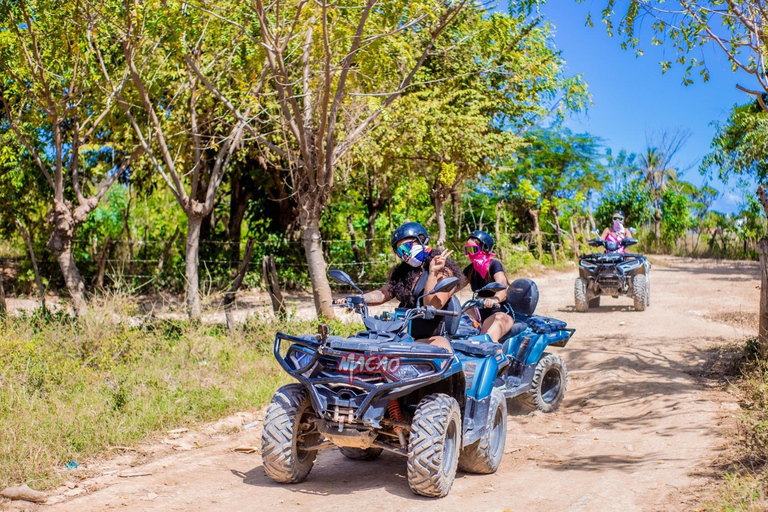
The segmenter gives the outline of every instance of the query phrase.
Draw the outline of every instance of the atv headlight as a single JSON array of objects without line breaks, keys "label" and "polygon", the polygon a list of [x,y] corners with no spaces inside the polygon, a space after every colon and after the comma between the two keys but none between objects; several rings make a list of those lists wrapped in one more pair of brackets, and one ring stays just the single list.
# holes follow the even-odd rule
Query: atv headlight
[{"label": "atv headlight", "polygon": [[289,350],[287,355],[286,360],[295,370],[304,369],[309,369],[305,367],[310,363],[315,354],[309,353],[294,345]]},{"label": "atv headlight", "polygon": [[593,263],[586,260],[581,260],[578,265],[582,268],[589,270],[596,269],[597,265]]},{"label": "atv headlight", "polygon": [[641,263],[637,260],[630,260],[621,263],[617,265],[622,271],[626,273],[634,270],[640,267]]},{"label": "atv headlight", "polygon": [[434,371],[433,365],[427,364],[402,364],[395,371],[387,372],[387,376],[394,381],[404,381],[418,378]]}]

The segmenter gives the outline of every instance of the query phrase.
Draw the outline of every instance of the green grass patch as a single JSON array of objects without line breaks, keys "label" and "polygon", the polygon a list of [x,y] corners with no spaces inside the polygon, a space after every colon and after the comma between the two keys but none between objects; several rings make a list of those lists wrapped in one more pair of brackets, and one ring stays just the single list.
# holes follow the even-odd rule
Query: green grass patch
[{"label": "green grass patch", "polygon": [[[221,326],[191,324],[185,321],[156,321],[136,328],[121,320],[106,308],[98,308],[77,320],[65,316],[37,315],[0,320],[0,487],[25,482],[38,489],[48,488],[60,482],[59,469],[71,461],[81,461],[104,452],[112,446],[130,445],[161,431],[218,419],[234,412],[259,407],[265,404],[278,386],[290,381],[271,355],[275,330],[296,334],[316,332],[316,322],[292,320],[252,319],[232,332]],[[360,325],[333,323],[331,327],[334,334],[344,334],[358,330]]]}]

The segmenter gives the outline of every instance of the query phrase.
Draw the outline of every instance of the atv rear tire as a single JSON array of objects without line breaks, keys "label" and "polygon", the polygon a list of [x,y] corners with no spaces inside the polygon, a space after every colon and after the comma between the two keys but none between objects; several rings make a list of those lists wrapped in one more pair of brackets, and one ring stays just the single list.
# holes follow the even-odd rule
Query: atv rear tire
[{"label": "atv rear tire", "polygon": [[341,453],[346,457],[353,460],[374,460],[378,458],[382,452],[382,448],[371,448],[363,449],[359,448],[343,447],[339,447]]},{"label": "atv rear tire", "polygon": [[600,306],[600,296],[598,296],[588,300],[588,306],[590,309],[597,308]]},{"label": "atv rear tire", "polygon": [[542,357],[537,364],[534,373],[531,390],[519,398],[522,403],[545,413],[549,413],[558,409],[564,398],[567,389],[568,377],[565,362],[558,356],[552,354],[544,353]]},{"label": "atv rear tire", "polygon": [[426,396],[419,402],[411,424],[408,449],[407,472],[408,483],[414,493],[429,497],[444,497],[449,493],[455,478],[461,444],[462,423],[459,405],[455,399],[445,394],[438,393]]},{"label": "atv rear tire", "polygon": [[458,468],[465,472],[481,474],[490,474],[496,472],[503,457],[506,438],[507,412],[506,399],[500,389],[493,389],[490,399],[488,419],[489,423],[488,428],[483,436],[476,442],[462,449],[459,457]]},{"label": "atv rear tire", "polygon": [[633,277],[632,283],[634,306],[637,311],[644,311],[647,303],[647,285],[645,274],[638,274]]},{"label": "atv rear tire", "polygon": [[575,284],[574,290],[575,306],[576,311],[581,312],[586,312],[588,308],[587,295],[587,288],[585,279],[580,277],[576,279]]},{"label": "atv rear tire", "polygon": [[262,461],[267,476],[279,483],[301,483],[311,471],[317,454],[316,450],[301,450],[303,444],[313,444],[319,441],[320,433],[302,434],[302,430],[308,430],[308,418],[314,416],[307,391],[303,385],[294,383],[282,387],[274,395],[267,409],[262,436]]}]

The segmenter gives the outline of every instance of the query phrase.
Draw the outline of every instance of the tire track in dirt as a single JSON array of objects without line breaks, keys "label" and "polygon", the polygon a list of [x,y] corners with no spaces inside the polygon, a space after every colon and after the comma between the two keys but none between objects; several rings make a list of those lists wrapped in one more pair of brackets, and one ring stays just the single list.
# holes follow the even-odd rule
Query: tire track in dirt
[{"label": "tire track in dirt", "polygon": [[710,321],[733,312],[755,313],[760,299],[756,264],[663,258],[653,269],[653,300],[646,312],[634,312],[630,299],[604,299],[600,310],[577,314],[572,306],[575,272],[550,274],[536,279],[542,295],[538,313],[564,319],[578,330],[567,348],[551,350],[563,356],[570,371],[569,391],[563,406],[553,414],[532,413],[510,404],[506,452],[498,473],[491,475],[458,474],[450,495],[438,501],[412,495],[405,478],[406,460],[385,452],[378,461],[349,461],[336,450],[322,451],[308,480],[298,485],[277,485],[265,476],[259,455],[234,453],[236,445],[260,445],[260,427],[229,435],[208,436],[198,433],[188,433],[204,447],[155,455],[153,461],[130,469],[152,474],[124,479],[108,472],[122,469],[114,460],[101,463],[102,476],[81,482],[88,492],[46,509],[87,511],[116,508],[134,510],[334,510],[375,507],[380,510],[463,511],[470,507],[477,510],[578,511],[637,511],[682,510],[695,507],[712,463],[724,447],[724,436],[735,426],[735,398],[696,379],[710,357],[709,349],[751,335],[747,329]]}]

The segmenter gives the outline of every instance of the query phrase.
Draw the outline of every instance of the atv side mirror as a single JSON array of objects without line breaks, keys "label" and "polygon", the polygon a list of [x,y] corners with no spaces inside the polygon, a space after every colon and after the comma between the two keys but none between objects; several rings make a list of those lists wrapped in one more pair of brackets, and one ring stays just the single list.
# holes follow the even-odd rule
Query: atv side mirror
[{"label": "atv side mirror", "polygon": [[592,229],[591,232],[595,237],[600,238],[601,236],[601,235],[600,231],[596,229]]},{"label": "atv side mirror", "polygon": [[362,295],[365,293],[358,287],[347,273],[343,271],[334,269],[329,271],[329,275],[335,280],[343,284],[346,284],[352,287],[356,290]]},{"label": "atv side mirror", "polygon": [[423,295],[418,299],[417,304],[419,304],[423,298],[423,297],[437,293],[445,292],[449,291],[453,289],[460,283],[460,279],[456,277],[449,277],[440,280],[431,291]]},{"label": "atv side mirror", "polygon": [[506,288],[503,284],[497,282],[493,282],[486,285],[480,289],[476,292],[477,296],[483,298],[487,298],[495,296],[498,292]]},{"label": "atv side mirror", "polygon": [[637,229],[633,227],[629,227],[631,228],[628,228],[629,232],[634,236],[636,235],[637,231]]}]

